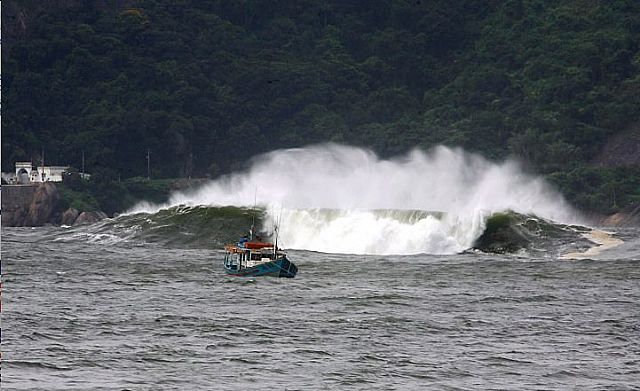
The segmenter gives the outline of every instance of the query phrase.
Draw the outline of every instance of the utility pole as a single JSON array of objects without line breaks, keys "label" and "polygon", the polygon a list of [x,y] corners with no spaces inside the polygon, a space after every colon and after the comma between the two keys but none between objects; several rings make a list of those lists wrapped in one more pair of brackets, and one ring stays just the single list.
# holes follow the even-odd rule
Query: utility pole
[{"label": "utility pole", "polygon": [[83,149],[82,152],[82,179],[85,179],[85,154]]},{"label": "utility pole", "polygon": [[147,160],[147,179],[150,180],[150,150],[148,147],[147,152],[146,158]]},{"label": "utility pole", "polygon": [[44,147],[42,147],[42,160],[41,162],[42,166],[41,181],[44,182],[45,178],[45,167],[44,169],[45,163],[45,156]]}]

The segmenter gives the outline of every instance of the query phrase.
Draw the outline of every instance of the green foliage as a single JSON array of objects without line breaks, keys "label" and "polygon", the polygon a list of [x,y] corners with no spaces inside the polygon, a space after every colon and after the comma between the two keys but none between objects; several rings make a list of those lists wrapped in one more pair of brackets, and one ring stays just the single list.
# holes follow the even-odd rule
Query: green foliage
[{"label": "green foliage", "polygon": [[[68,1],[55,3],[10,1],[16,10],[25,11],[27,32],[18,40],[2,42],[11,49],[3,57],[2,166],[9,167],[17,160],[37,160],[44,145],[48,162],[79,166],[84,151],[86,171],[94,174],[88,189],[100,207],[114,213],[139,198],[166,199],[166,184],[140,180],[147,175],[147,150],[151,150],[151,178],[216,176],[243,166],[250,156],[273,149],[330,141],[373,147],[383,157],[439,143],[464,147],[498,160],[513,155],[534,171],[548,175],[579,207],[612,210],[633,202],[639,191],[623,169],[598,174],[596,184],[580,181],[580,175],[591,175],[590,162],[608,138],[640,121],[640,3],[634,0],[545,2],[536,0],[484,1],[421,1],[387,0],[369,2],[345,1],[211,1],[129,0],[106,6],[102,2]],[[616,188],[616,201],[610,204],[611,190]]]},{"label": "green foliage", "polygon": [[640,167],[614,169],[585,167],[581,167],[568,172],[557,172],[549,175],[548,179],[558,187],[573,204],[578,205],[585,209],[605,213],[617,212],[628,205],[640,202]]},{"label": "green foliage", "polygon": [[137,200],[144,200],[156,203],[163,203],[167,201],[172,188],[173,180],[167,179],[148,180],[147,178],[137,177],[129,178],[123,181],[122,184],[130,196]]},{"label": "green foliage", "polygon": [[89,180],[81,179],[80,175],[76,173],[65,176],[63,183],[58,186],[61,196],[63,209],[71,207],[81,211],[93,211],[100,210],[110,215],[121,212],[131,207],[136,203],[143,200],[156,203],[162,203],[167,202],[170,192],[184,186],[171,179],[162,179],[150,180],[140,177],[136,177],[120,180],[112,171],[103,169],[92,175]]},{"label": "green foliage", "polygon": [[86,211],[97,211],[101,209],[96,199],[90,194],[88,185],[78,178],[79,182],[74,181],[70,183],[65,177],[65,181],[57,186],[59,192],[61,197],[61,205],[62,209],[73,208],[81,212]]},{"label": "green foliage", "polygon": [[102,169],[93,173],[89,182],[89,190],[92,195],[97,201],[102,211],[111,216],[115,213],[126,209],[134,204],[135,200],[132,199],[126,188],[117,178],[113,171],[106,169]]}]

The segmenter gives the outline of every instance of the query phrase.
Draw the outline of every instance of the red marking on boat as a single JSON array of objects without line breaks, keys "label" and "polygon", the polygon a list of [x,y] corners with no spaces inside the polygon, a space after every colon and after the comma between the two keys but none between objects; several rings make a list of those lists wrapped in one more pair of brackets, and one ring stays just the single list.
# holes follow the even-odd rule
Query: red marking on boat
[{"label": "red marking on boat", "polygon": [[250,249],[256,249],[268,247],[272,247],[274,246],[273,243],[263,242],[246,242],[245,244],[244,242],[244,247]]}]

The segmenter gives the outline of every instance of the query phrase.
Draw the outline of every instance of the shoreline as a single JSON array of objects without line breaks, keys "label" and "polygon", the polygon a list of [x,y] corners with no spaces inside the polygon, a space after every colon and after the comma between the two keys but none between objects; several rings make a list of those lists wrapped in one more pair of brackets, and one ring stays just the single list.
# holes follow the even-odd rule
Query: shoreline
[{"label": "shoreline", "polygon": [[[2,226],[9,227],[57,225],[75,225],[96,222],[105,218],[110,217],[102,210],[80,210],[64,204],[61,194],[54,182],[46,182],[26,185],[3,185],[2,204]],[[600,214],[596,212],[585,212],[587,220],[592,227],[607,228],[640,227],[640,204],[631,204],[619,212],[608,215]],[[183,183],[177,178],[174,184],[170,190],[193,187],[191,182]],[[124,211],[115,211],[115,217]]]}]

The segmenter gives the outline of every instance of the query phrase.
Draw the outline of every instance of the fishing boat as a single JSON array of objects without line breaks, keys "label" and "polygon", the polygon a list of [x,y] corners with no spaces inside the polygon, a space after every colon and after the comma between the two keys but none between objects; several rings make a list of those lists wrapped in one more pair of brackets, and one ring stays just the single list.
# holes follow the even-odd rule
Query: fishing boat
[{"label": "fishing boat", "polygon": [[242,238],[235,244],[230,244],[225,246],[225,255],[223,264],[228,274],[239,276],[267,276],[292,278],[296,275],[298,270],[297,266],[290,261],[282,250],[277,247],[277,243],[264,242],[253,236],[253,227],[249,237],[246,236]]}]

